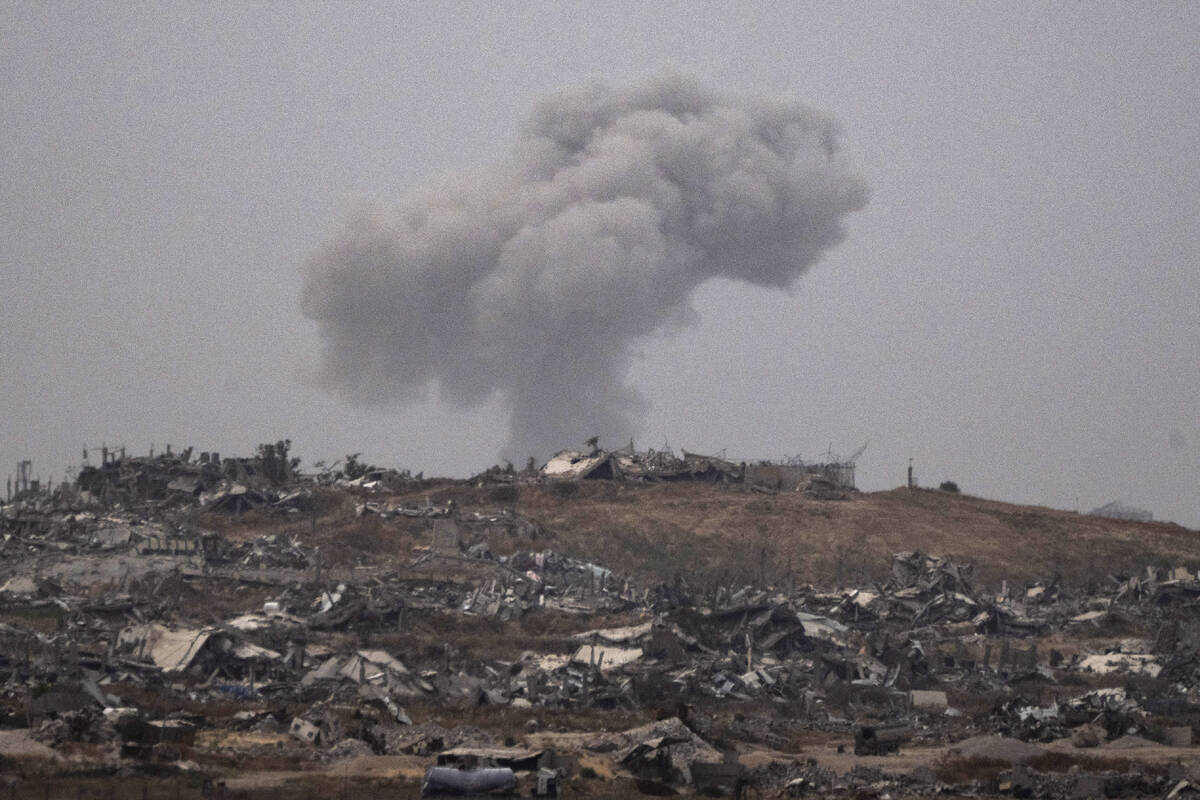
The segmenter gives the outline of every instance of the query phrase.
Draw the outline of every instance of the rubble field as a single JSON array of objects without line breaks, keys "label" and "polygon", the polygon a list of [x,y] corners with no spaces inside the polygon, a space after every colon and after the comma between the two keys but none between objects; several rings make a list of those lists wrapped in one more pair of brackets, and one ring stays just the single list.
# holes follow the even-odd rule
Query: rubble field
[{"label": "rubble field", "polygon": [[408,797],[485,794],[606,798],[674,794],[745,797],[1200,797],[1200,540],[1179,526],[1104,519],[918,489],[861,495],[814,479],[786,492],[748,483],[713,461],[654,467],[592,456],[586,463],[596,479],[497,468],[460,482],[374,468],[302,475],[281,441],[244,460],[187,452],[141,458],[111,457],[51,492],[22,492],[0,507],[0,790],[13,798]]}]

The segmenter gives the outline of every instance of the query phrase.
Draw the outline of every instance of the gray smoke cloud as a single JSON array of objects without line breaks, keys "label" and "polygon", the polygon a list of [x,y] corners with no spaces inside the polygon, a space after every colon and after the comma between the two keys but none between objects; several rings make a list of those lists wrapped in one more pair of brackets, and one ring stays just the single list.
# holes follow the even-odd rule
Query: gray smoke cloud
[{"label": "gray smoke cloud", "polygon": [[342,397],[360,404],[410,402],[436,386],[441,398],[470,407],[500,394],[509,410],[509,438],[501,455],[519,463],[528,455],[543,457],[595,434],[614,446],[634,435],[647,403],[626,380],[633,346],[645,336],[689,318],[693,290],[712,278],[726,278],[766,287],[787,288],[845,235],[843,218],[867,203],[868,187],[838,158],[837,127],[830,119],[794,101],[721,94],[683,76],[665,75],[626,89],[597,85],[554,94],[539,104],[522,127],[511,163],[455,173],[413,189],[393,205],[365,204],[352,210],[340,229],[304,265],[303,313],[318,324],[325,345],[319,380]]}]

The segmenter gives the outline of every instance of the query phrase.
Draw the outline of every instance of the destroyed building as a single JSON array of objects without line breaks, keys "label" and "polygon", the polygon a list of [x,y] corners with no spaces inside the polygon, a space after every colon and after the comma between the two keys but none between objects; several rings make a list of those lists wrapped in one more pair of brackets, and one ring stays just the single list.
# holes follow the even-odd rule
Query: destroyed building
[{"label": "destroyed building", "polygon": [[116,451],[103,450],[100,465],[85,464],[80,470],[76,482],[77,489],[106,504],[164,500],[174,493],[196,497],[215,491],[225,483],[256,488],[281,485],[294,478],[299,459],[289,458],[290,441],[261,444],[255,457],[223,458],[216,452],[200,452],[193,461],[194,449],[190,447],[173,454],[169,445],[161,454],[141,457],[125,455],[124,448]]},{"label": "destroyed building", "polygon": [[597,448],[587,452],[564,450],[552,457],[539,471],[543,477],[556,480],[638,480],[663,482],[688,481],[746,485],[774,491],[794,491],[807,489],[814,484],[834,492],[855,491],[855,465],[853,460],[807,463],[796,457],[778,463],[764,460],[734,462],[722,455],[702,455],[682,450],[678,457],[670,449],[638,451],[631,445],[620,450],[608,451]]},{"label": "destroyed building", "polygon": [[[387,777],[429,797],[481,786],[529,796],[695,793],[833,797],[1036,796],[1045,798],[1183,796],[1200,785],[1200,751],[1192,744],[1200,718],[1200,581],[1195,564],[1130,568],[1087,587],[1050,575],[1037,582],[985,581],[969,561],[911,550],[894,553],[870,581],[805,583],[700,579],[680,563],[674,574],[636,574],[563,549],[550,477],[530,505],[489,506],[497,488],[475,482],[394,480],[385,470],[350,480],[286,473],[252,459],[194,458],[185,453],[105,460],[109,469],[83,477],[77,495],[39,493],[0,508],[0,748],[13,741],[49,760],[34,770],[18,759],[2,762],[17,797],[43,796],[39,782],[65,754],[106,775],[131,774],[151,784],[146,795],[168,796],[156,781],[199,775],[193,786],[239,780],[241,763],[263,764],[313,783],[402,759],[412,774]],[[715,457],[631,452],[562,456],[559,470],[591,477],[713,481],[703,494],[754,509],[769,503],[743,477],[747,466]],[[644,486],[645,493],[670,496],[685,486]],[[805,496],[802,507],[818,514],[832,507]],[[257,509],[249,518],[229,516],[237,502]],[[304,497],[320,515],[295,512]],[[210,480],[194,493],[178,482]]]}]

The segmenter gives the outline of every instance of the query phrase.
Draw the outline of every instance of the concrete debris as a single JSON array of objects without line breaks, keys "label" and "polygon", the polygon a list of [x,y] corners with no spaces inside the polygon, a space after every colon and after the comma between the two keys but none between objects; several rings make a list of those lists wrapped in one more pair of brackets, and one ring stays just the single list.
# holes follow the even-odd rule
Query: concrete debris
[{"label": "concrete debris", "polygon": [[315,744],[319,743],[320,737],[320,729],[315,725],[301,718],[294,718],[289,728],[289,734],[295,738],[308,744]]},{"label": "concrete debris", "polygon": [[678,718],[672,718],[625,732],[616,739],[629,744],[617,748],[613,755],[616,762],[625,766],[639,779],[657,784],[678,787],[691,785],[693,781],[691,767],[694,762],[719,763],[723,760],[722,754],[697,735]]},{"label": "concrete debris", "polygon": [[938,713],[944,711],[949,707],[946,692],[931,690],[911,690],[910,695],[910,703],[912,708],[916,710]]},{"label": "concrete debris", "polygon": [[1077,664],[1079,669],[1094,672],[1098,674],[1108,674],[1116,672],[1144,674],[1153,678],[1160,674],[1162,668],[1153,654],[1119,653],[1091,654],[1081,659]]},{"label": "concrete debris", "polygon": [[[773,491],[847,486],[806,466],[802,475],[710,457],[627,451],[559,454],[541,470],[488,472],[471,489],[502,500],[503,508],[465,513],[433,482],[387,471],[314,479],[297,476],[282,442],[247,460],[207,453],[109,459],[83,471],[70,497],[30,493],[0,509],[0,723],[52,748],[103,747],[132,763],[183,765],[198,747],[232,760],[257,748],[313,763],[386,755],[437,760],[424,772],[423,795],[500,791],[548,797],[585,761],[645,792],[739,793],[756,786],[767,796],[922,796],[960,794],[1056,797],[1200,795],[1200,775],[1129,767],[1161,747],[1193,759],[1193,730],[1200,720],[1200,580],[1192,569],[1147,568],[1088,587],[1067,586],[1053,576],[1029,586],[983,586],[967,563],[917,552],[895,553],[885,582],[845,586],[689,585],[687,577],[660,584],[555,550],[553,532],[520,515],[512,498],[521,481],[583,479],[757,481]],[[361,529],[379,529],[403,544],[404,559],[335,561],[315,513],[329,505]],[[636,726],[619,732],[557,730],[564,720],[619,718]],[[896,752],[940,754],[921,768],[898,770]],[[1039,766],[1070,756],[1091,758],[1072,772],[1039,771]],[[990,777],[963,777],[955,764],[996,764]],[[463,723],[503,717],[503,736]],[[424,500],[389,495],[396,486],[420,487]],[[212,743],[241,736],[243,750]],[[270,524],[244,528],[247,513]]]},{"label": "concrete debris", "polygon": [[138,660],[149,660],[158,668],[168,673],[183,671],[190,667],[208,642],[211,632],[206,630],[172,630],[157,624],[131,626],[121,631],[117,640],[118,651],[134,656]]},{"label": "concrete debris", "polygon": [[37,593],[38,589],[38,585],[30,576],[18,575],[8,579],[0,589],[0,593],[11,595],[33,595]]},{"label": "concrete debris", "polygon": [[684,450],[679,457],[670,450],[637,452],[632,445],[613,452],[595,448],[587,452],[564,450],[552,457],[540,470],[540,476],[552,480],[599,480],[660,482],[679,481],[695,481],[742,485],[769,493],[781,491],[801,491],[813,499],[834,500],[846,499],[855,490],[854,480],[855,468],[853,460],[806,463],[796,458],[779,463],[765,461],[733,462],[721,455],[701,455]]}]

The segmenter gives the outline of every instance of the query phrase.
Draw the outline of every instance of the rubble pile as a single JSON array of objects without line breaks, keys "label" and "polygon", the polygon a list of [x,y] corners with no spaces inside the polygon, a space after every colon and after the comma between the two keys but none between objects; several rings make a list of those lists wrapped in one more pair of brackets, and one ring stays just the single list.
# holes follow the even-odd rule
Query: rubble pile
[{"label": "rubble pile", "polygon": [[[438,770],[505,770],[556,786],[574,768],[557,758],[602,758],[644,792],[691,790],[740,792],[751,785],[776,796],[914,796],[965,791],[1072,798],[1087,790],[1113,797],[1194,792],[1191,773],[1130,767],[1138,743],[1189,755],[1200,714],[1200,579],[1187,570],[1149,568],[1096,587],[1069,587],[1054,579],[1028,586],[983,587],[967,564],[918,552],[895,553],[886,583],[841,587],[718,586],[696,591],[683,580],[652,584],[549,548],[493,554],[488,541],[545,542],[541,526],[512,512],[461,511],[452,504],[411,506],[383,498],[355,503],[355,516],[404,517],[423,527],[415,549],[360,566],[326,566],[302,526],[236,538],[175,513],[177,494],[209,515],[272,505],[285,517],[309,498],[280,446],[247,461],[207,454],[112,460],[81,476],[75,498],[33,497],[0,508],[0,722],[54,748],[87,744],[137,764],[225,763],[238,752],[310,765],[381,755],[439,758]],[[643,720],[622,730],[548,730],[543,719]],[[522,739],[469,723],[497,710],[521,716]],[[1006,770],[981,778],[955,778],[955,761],[1004,761]],[[897,752],[930,752],[926,769],[888,769]],[[430,772],[424,782],[429,792],[461,781],[451,772]],[[1055,769],[1048,755],[1076,765],[1072,772]],[[771,754],[746,766],[739,759],[754,752]],[[387,478],[356,482],[355,493]]]},{"label": "rubble pile", "polygon": [[844,462],[831,458],[823,463],[805,463],[797,458],[778,463],[768,461],[732,462],[722,455],[701,455],[684,450],[677,456],[671,449],[638,451],[631,445],[613,452],[594,447],[588,452],[569,450],[559,452],[538,471],[491,470],[478,477],[493,482],[512,482],[538,477],[553,480],[602,480],[648,482],[701,482],[745,485],[753,490],[768,493],[783,491],[801,491],[808,497],[825,500],[845,500],[854,492],[854,459],[864,448]]}]

